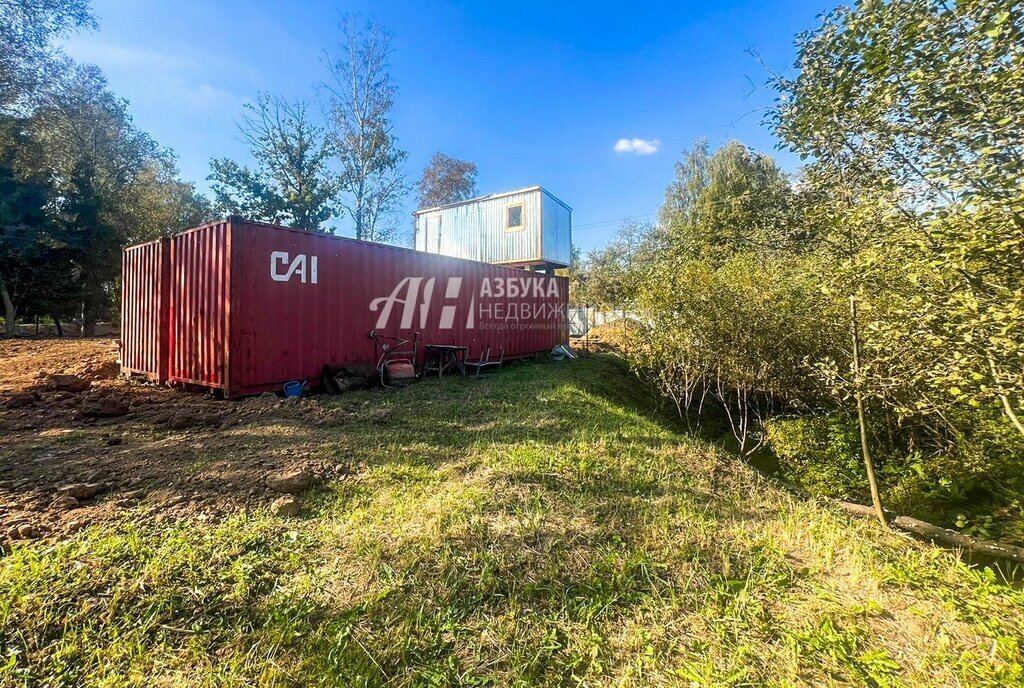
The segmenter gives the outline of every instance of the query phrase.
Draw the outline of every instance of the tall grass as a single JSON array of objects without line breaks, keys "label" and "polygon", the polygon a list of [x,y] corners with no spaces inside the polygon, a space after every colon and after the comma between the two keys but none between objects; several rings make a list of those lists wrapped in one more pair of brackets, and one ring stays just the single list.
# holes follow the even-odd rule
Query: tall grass
[{"label": "tall grass", "polygon": [[220,522],[182,521],[156,524],[136,514],[58,542],[20,546],[0,561],[0,685],[398,686],[443,685],[547,686],[746,685],[1006,685],[1023,682],[1020,651],[1024,628],[1024,594],[987,571],[970,567],[949,553],[918,545],[818,505],[794,500],[712,446],[692,439],[648,403],[646,392],[616,357],[601,354],[570,363],[516,365],[480,380],[436,379],[399,392],[369,391],[318,403],[389,408],[388,419],[312,428],[320,453],[355,467],[351,477],[318,487],[301,519],[278,519],[265,512],[234,515]]}]

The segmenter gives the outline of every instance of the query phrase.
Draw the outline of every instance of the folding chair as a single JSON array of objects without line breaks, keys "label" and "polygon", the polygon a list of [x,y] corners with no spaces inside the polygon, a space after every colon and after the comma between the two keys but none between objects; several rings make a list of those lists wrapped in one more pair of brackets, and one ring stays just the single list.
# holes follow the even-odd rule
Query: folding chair
[{"label": "folding chair", "polygon": [[499,356],[497,360],[491,360],[491,348],[489,345],[483,354],[478,360],[466,360],[464,364],[467,369],[475,369],[474,377],[479,377],[482,370],[489,366],[500,366],[503,361],[504,355],[504,346],[501,347]]}]

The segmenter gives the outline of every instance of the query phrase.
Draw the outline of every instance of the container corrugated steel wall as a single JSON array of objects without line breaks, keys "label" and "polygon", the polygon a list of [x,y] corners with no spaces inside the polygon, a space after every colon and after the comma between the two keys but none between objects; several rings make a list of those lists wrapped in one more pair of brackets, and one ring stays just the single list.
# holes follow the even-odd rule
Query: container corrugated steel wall
[{"label": "container corrugated steel wall", "polygon": [[[286,381],[305,378],[317,384],[322,366],[329,363],[376,363],[371,330],[402,337],[420,331],[421,343],[465,345],[475,358],[490,346],[495,356],[503,349],[507,358],[546,351],[567,340],[567,279],[382,245],[252,223],[230,221],[197,228],[173,238],[170,243],[169,331],[169,380],[223,390],[230,395],[277,389]],[[126,272],[124,295],[126,303],[137,288],[133,276]]]},{"label": "container corrugated steel wall", "polygon": [[228,329],[230,321],[231,223],[224,222],[208,225],[185,232],[171,239],[171,272],[169,334],[170,350],[168,380],[219,389],[228,389]]},{"label": "container corrugated steel wall", "polygon": [[[491,346],[494,357],[503,349],[508,357],[546,351],[567,340],[566,309],[568,290],[567,279],[393,247],[298,231],[250,224],[235,226],[233,241],[236,288],[232,295],[231,393],[247,393],[275,387],[290,379],[317,379],[324,363],[374,363],[375,348],[369,332],[401,336],[420,331],[423,343],[465,345],[473,358]],[[506,296],[513,289],[516,297]]]},{"label": "container corrugated steel wall", "polygon": [[170,260],[168,239],[160,239],[126,249],[122,260],[123,290],[121,320],[121,370],[125,373],[140,374],[161,383],[167,380],[169,281]]},{"label": "container corrugated steel wall", "polygon": [[[519,264],[549,262],[568,265],[570,261],[571,241],[571,210],[539,186],[520,191],[480,198],[417,213],[415,219],[415,246],[417,250],[443,255],[500,264]],[[523,229],[510,231],[506,230],[507,208],[521,204],[523,208]]]}]

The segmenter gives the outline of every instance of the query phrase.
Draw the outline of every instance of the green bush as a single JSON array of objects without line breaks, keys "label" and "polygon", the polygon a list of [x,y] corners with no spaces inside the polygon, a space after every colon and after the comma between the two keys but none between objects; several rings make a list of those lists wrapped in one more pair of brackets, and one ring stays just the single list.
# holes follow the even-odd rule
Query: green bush
[{"label": "green bush", "polygon": [[870,495],[861,457],[856,420],[841,414],[834,413],[822,416],[776,417],[766,423],[767,443],[779,461],[781,471],[786,479],[813,493],[861,502]]},{"label": "green bush", "polygon": [[1021,496],[1024,492],[1024,441],[995,410],[987,413],[980,410],[971,414],[962,414],[954,420],[963,430],[947,451],[918,459],[909,466],[914,470],[889,489],[894,508],[947,527],[957,528],[971,535],[986,538],[999,538],[1017,541],[1024,541],[1024,515]]},{"label": "green bush", "polygon": [[[873,435],[872,446],[878,467],[883,500],[887,508],[899,513],[912,515],[945,527],[957,528],[973,536],[1021,541],[1024,537],[1024,514],[1020,495],[1024,494],[1024,444],[997,414],[976,413],[957,419],[957,424],[968,429],[944,450],[924,454],[913,449],[914,441],[893,432],[892,440]],[[818,416],[777,417],[766,422],[767,447],[777,458],[782,477],[813,494],[838,498],[868,504],[870,497],[861,457],[856,419],[846,414],[832,413]]]}]

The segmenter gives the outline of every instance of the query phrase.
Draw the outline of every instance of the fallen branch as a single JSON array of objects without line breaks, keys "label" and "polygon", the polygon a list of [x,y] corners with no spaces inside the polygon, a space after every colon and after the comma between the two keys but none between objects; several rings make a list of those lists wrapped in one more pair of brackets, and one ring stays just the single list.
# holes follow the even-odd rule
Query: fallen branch
[{"label": "fallen branch", "polygon": [[[958,548],[1000,559],[1024,563],[1024,548],[993,541],[972,538],[957,531],[940,527],[911,517],[898,515],[885,509],[889,526],[898,530],[924,539],[933,544],[949,548]],[[809,500],[822,499],[848,512],[877,521],[877,513],[872,507],[827,497],[817,497],[798,487],[781,480],[748,463],[747,466],[763,479],[797,497]]]},{"label": "fallen branch", "polygon": [[[912,517],[896,515],[886,511],[889,518],[889,525],[898,530],[903,531],[944,546],[962,549],[996,558],[1011,560],[1024,563],[1024,548],[992,541],[977,539],[954,530],[939,527]],[[875,510],[871,507],[830,498],[830,502],[851,513],[870,518],[876,518]]]}]

